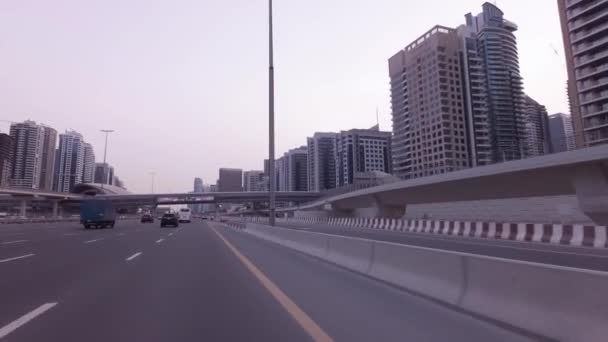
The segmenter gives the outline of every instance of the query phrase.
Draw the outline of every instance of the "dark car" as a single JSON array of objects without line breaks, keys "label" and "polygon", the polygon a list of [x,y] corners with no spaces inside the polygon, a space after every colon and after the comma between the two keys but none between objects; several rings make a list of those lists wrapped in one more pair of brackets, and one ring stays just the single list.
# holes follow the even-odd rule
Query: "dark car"
[{"label": "dark car", "polygon": [[162,216],[161,221],[161,225],[160,223],[161,228],[167,226],[171,226],[178,227],[179,225],[179,219],[177,214],[171,213],[167,213]]},{"label": "dark car", "polygon": [[154,219],[152,215],[150,214],[143,214],[141,218],[141,223],[153,223],[154,221]]}]

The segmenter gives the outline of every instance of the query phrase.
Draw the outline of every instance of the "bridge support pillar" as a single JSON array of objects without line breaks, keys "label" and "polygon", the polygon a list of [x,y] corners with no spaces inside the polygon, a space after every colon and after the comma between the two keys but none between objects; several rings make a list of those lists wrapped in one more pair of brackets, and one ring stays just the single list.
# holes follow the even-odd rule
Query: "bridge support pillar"
[{"label": "bridge support pillar", "polygon": [[608,163],[595,163],[588,165],[584,165],[577,168],[573,182],[581,211],[591,219],[595,223],[599,225],[608,225]]},{"label": "bridge support pillar", "polygon": [[397,219],[401,218],[405,215],[406,205],[396,205],[384,203],[381,199],[374,195],[374,200],[375,204],[374,207],[376,211],[376,217],[391,218]]},{"label": "bridge support pillar", "polygon": [[354,217],[355,215],[355,210],[353,209],[347,209],[341,208],[337,206],[334,204],[328,204],[330,203],[323,205],[323,210],[328,213],[327,217]]},{"label": "bridge support pillar", "polygon": [[20,205],[20,217],[24,218],[26,217],[27,205],[27,201],[25,200],[21,200]]},{"label": "bridge support pillar", "polygon": [[56,219],[57,217],[58,219],[59,211],[59,202],[60,201],[56,200],[52,202],[52,218]]}]

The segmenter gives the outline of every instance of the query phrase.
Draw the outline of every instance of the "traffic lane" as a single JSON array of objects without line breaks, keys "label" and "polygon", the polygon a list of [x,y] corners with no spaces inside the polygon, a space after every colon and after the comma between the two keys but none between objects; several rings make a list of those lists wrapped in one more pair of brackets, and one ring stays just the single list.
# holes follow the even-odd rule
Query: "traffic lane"
[{"label": "traffic lane", "polygon": [[62,293],[57,299],[57,306],[7,336],[5,341],[151,341],[310,341],[309,337],[269,294],[214,233],[202,223],[192,223],[182,228],[165,242],[142,249],[142,254],[132,260],[120,262],[99,270],[72,287],[71,291]]},{"label": "traffic lane", "polygon": [[52,230],[73,229],[78,227],[82,228],[79,222],[57,222],[35,223],[31,223],[11,224],[4,224],[0,225],[0,236],[12,234],[17,233],[32,233]]},{"label": "traffic lane", "polygon": [[586,269],[604,271],[608,271],[608,251],[595,249],[547,246],[525,242],[515,242],[475,239],[463,237],[447,237],[438,235],[417,233],[383,231],[379,230],[348,228],[339,228],[328,226],[306,226],[292,225],[280,223],[280,227],[299,230],[360,238],[381,241],[460,252],[510,259]]},{"label": "traffic lane", "polygon": [[466,314],[454,311],[438,304],[355,273],[306,255],[234,230],[218,228],[220,232],[269,277],[336,341],[530,341],[534,339],[474,318]]},{"label": "traffic lane", "polygon": [[166,238],[171,232],[155,227],[156,234],[135,233],[134,227],[125,227],[125,233],[107,231],[108,235],[92,235],[51,240],[41,243],[28,245],[34,248],[11,252],[10,258],[33,254],[35,255],[0,263],[0,309],[0,326],[12,318],[18,313],[37,305],[44,301],[51,300],[71,291],[80,284],[96,277],[96,274],[120,265],[130,255],[146,248],[154,247],[156,241],[161,238]]},{"label": "traffic lane", "polygon": [[[45,233],[60,233],[83,230],[84,229],[83,225],[78,222],[49,222],[45,223],[33,223],[11,224],[0,224],[0,239],[4,236]],[[138,222],[140,220],[129,219],[125,220],[116,220],[116,227],[118,227],[125,223],[130,224]],[[95,231],[97,229],[91,229],[91,231]]]},{"label": "traffic lane", "polygon": [[46,231],[37,232],[15,236],[4,237],[0,235],[0,260],[22,252],[36,251],[40,248],[45,249],[51,246],[62,246],[61,240],[75,240],[82,239],[86,241],[93,240],[110,238],[117,236],[144,231],[152,231],[157,230],[149,226],[140,225],[139,223],[123,221],[117,224],[114,229],[85,229],[81,226],[68,227],[63,229],[50,229]]}]

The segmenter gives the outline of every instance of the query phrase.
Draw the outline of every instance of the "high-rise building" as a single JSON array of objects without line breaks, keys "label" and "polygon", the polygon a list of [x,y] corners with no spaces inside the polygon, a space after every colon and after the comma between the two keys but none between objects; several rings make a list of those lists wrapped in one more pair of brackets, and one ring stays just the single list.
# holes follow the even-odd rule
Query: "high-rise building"
[{"label": "high-rise building", "polygon": [[391,81],[391,93],[393,128],[392,151],[393,173],[400,178],[409,179],[443,173],[470,167],[466,120],[462,88],[463,82],[460,59],[461,51],[461,41],[456,30],[441,26],[436,26],[389,59],[389,73]]},{"label": "high-rise building", "polygon": [[193,192],[196,193],[202,193],[204,192],[204,188],[203,181],[202,179],[197,177],[197,178],[194,179]]},{"label": "high-rise building", "polygon": [[276,191],[287,191],[288,185],[288,164],[286,160],[285,155],[275,160],[275,187]]},{"label": "high-rise building", "polygon": [[9,181],[12,168],[13,138],[7,134],[3,133],[0,133],[0,187],[7,187],[10,185]]},{"label": "high-rise building", "polygon": [[549,116],[550,143],[552,152],[555,153],[562,152],[575,149],[575,139],[573,133],[573,129],[571,117],[569,115],[562,113],[557,113]]},{"label": "high-rise building", "polygon": [[40,189],[40,183],[43,151],[44,147],[44,127],[36,124],[34,121],[28,121],[21,123],[16,123],[11,125],[10,130],[10,135],[13,139],[13,159],[10,183],[12,187],[31,189]]},{"label": "high-rise building", "polygon": [[123,181],[117,176],[115,174],[113,178],[113,183],[112,185],[122,188],[126,188]]},{"label": "high-rise building", "polygon": [[307,163],[308,169],[308,190],[316,192],[336,188],[335,149],[336,133],[324,133],[316,132],[312,137],[307,137],[307,143],[308,159]]},{"label": "high-rise building", "polygon": [[386,173],[391,173],[392,168],[391,147],[391,132],[382,132],[376,127],[369,129],[354,129],[347,131],[343,131],[338,134],[336,141],[336,174],[337,178],[336,182],[338,186],[353,184],[357,173],[376,171],[380,171]]},{"label": "high-rise building", "polygon": [[41,172],[39,189],[47,191],[53,191],[53,183],[55,167],[55,155],[57,147],[57,131],[51,127],[43,126],[43,142],[41,162]]},{"label": "high-rise building", "polygon": [[285,161],[287,168],[286,191],[308,191],[308,150],[306,146],[302,146],[291,150],[290,150],[284,154]]},{"label": "high-rise building", "polygon": [[84,143],[83,171],[82,182],[85,183],[93,183],[95,178],[95,167],[96,167],[94,151],[92,145],[88,143]]},{"label": "high-rise building", "polygon": [[546,107],[540,104],[528,96],[525,96],[525,103],[524,112],[526,115],[526,131],[527,135],[526,142],[526,154],[529,156],[536,156],[551,153],[549,125],[549,121]]},{"label": "high-rise building", "polygon": [[[193,189],[192,193],[197,194],[204,193],[205,191],[203,181],[201,178],[196,177],[194,180]],[[198,214],[202,212],[203,212],[203,204],[199,203],[194,203],[196,204],[189,204],[188,206],[191,210],[194,213]]]},{"label": "high-rise building", "polygon": [[269,161],[268,159],[264,159],[264,165],[263,170],[265,175],[268,176],[269,176]]},{"label": "high-rise building", "polygon": [[463,89],[464,111],[466,115],[467,136],[469,144],[469,153],[472,167],[487,165],[494,163],[494,157],[490,124],[490,117],[488,105],[487,85],[485,70],[485,66],[481,57],[479,43],[476,33],[472,25],[461,25],[457,30],[461,40],[462,66],[461,72],[463,80]]},{"label": "high-rise building", "polygon": [[242,169],[224,168],[219,168],[219,177],[217,187],[219,192],[242,192],[242,180],[243,178]]},{"label": "high-rise building", "polygon": [[66,131],[66,133],[59,135],[59,145],[58,154],[59,152],[58,164],[56,167],[57,178],[56,191],[61,192],[70,192],[76,184],[81,184],[83,179],[84,157],[84,143],[82,135],[80,133],[73,131]]},{"label": "high-rise building", "polygon": [[494,162],[525,158],[526,134],[526,119],[524,111],[525,102],[523,88],[523,82],[520,71],[516,37],[513,33],[518,30],[517,25],[505,19],[504,14],[496,5],[487,2],[482,5],[482,12],[475,17],[470,13],[465,16],[466,27],[470,37],[474,37],[477,41],[477,56],[480,60],[486,80],[485,85],[486,102],[489,115],[489,124],[493,158]]},{"label": "high-rise building", "polygon": [[263,170],[251,170],[243,172],[243,190],[246,192],[265,191],[264,186],[264,182],[263,184],[265,178]]},{"label": "high-rise building", "polygon": [[94,183],[101,184],[113,184],[114,182],[113,177],[114,171],[113,167],[106,163],[95,163]]},{"label": "high-rise building", "polygon": [[608,36],[608,1],[604,0],[558,0],[558,6],[562,30],[568,74],[568,93],[576,146],[581,147],[608,143],[608,81],[608,45],[604,44]]}]

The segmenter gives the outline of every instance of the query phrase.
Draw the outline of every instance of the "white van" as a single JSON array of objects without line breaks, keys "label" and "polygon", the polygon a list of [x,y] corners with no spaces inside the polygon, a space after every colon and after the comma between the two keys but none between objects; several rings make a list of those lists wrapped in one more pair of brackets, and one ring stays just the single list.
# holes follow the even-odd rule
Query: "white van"
[{"label": "white van", "polygon": [[179,211],[178,216],[179,222],[182,223],[184,222],[189,223],[191,222],[191,212],[190,208],[181,208]]}]

